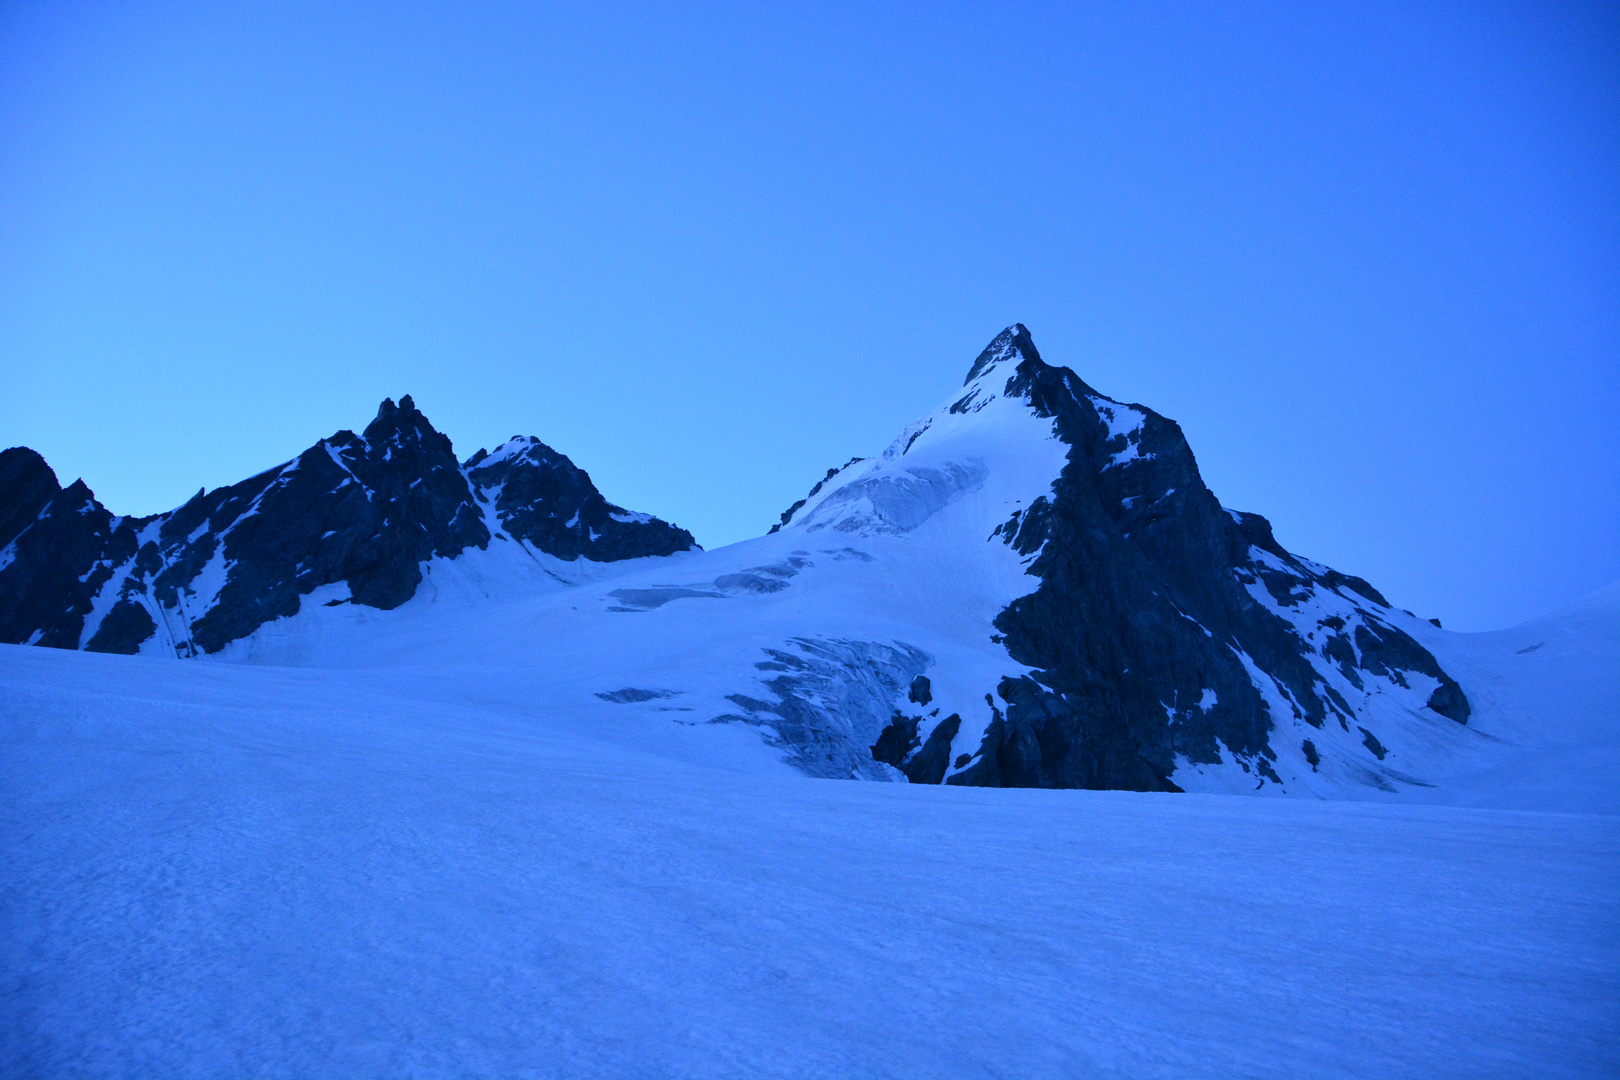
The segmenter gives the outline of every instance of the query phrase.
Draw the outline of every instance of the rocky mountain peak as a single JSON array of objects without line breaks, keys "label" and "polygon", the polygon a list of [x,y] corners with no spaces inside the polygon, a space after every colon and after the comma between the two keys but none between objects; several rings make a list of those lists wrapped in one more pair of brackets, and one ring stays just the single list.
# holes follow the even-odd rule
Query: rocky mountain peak
[{"label": "rocky mountain peak", "polygon": [[14,447],[0,452],[0,547],[19,533],[27,522],[43,510],[61,489],[55,473],[38,453],[26,447]]},{"label": "rocky mountain peak", "polygon": [[400,398],[397,405],[388,397],[383,400],[374,419],[363,431],[362,437],[369,446],[382,447],[385,459],[392,458],[385,447],[403,448],[410,445],[419,445],[435,456],[453,458],[452,444],[448,438],[436,430],[426,416],[418,410],[411,396],[406,395]]},{"label": "rocky mountain peak", "polygon": [[667,555],[697,547],[691,534],[649,515],[632,512],[607,502],[584,470],[578,468],[569,458],[532,436],[515,436],[491,452],[480,450],[463,466],[469,481],[493,508],[503,531],[562,558],[585,556],[618,559],[647,555]]},{"label": "rocky mountain peak", "polygon": [[990,342],[974,362],[964,380],[963,386],[970,384],[997,366],[1005,366],[1009,376],[1026,360],[1043,363],[1029,332],[1023,324],[1017,323],[1005,329]]},{"label": "rocky mountain peak", "polygon": [[382,419],[393,416],[398,413],[421,415],[417,409],[411,394],[401,396],[397,405],[392,398],[385,397],[380,404],[377,413],[377,419]]},{"label": "rocky mountain peak", "polygon": [[[965,532],[959,544],[1007,546],[1031,587],[1012,595],[990,625],[1009,661],[1007,674],[930,710],[906,701],[873,745],[873,755],[915,781],[1018,786],[1063,786],[1174,790],[1189,772],[1226,777],[1219,782],[1279,787],[1338,770],[1376,788],[1408,782],[1383,756],[1400,725],[1466,724],[1472,708],[1457,682],[1402,626],[1401,615],[1367,582],[1293,556],[1277,543],[1264,517],[1225,510],[1205,484],[1179,425],[1148,408],[1107,398],[1069,369],[1044,363],[1023,325],[997,334],[972,365],[967,384],[948,405],[914,421],[870,466],[835,471],[783,516],[781,531],[800,530],[807,550],[818,532],[874,543],[931,529],[931,546],[959,520],[998,504],[1007,516],[988,533]],[[936,667],[936,686],[959,677]]]},{"label": "rocky mountain peak", "polygon": [[346,429],[316,443],[295,459],[231,486],[202,492],[172,512],[145,519],[112,518],[80,480],[64,490],[38,453],[23,447],[0,453],[0,641],[117,652],[155,651],[184,656],[217,651],[273,619],[297,614],[311,592],[329,587],[338,591],[328,604],[350,603],[390,610],[415,596],[429,560],[457,558],[470,549],[488,550],[492,541],[531,564],[539,556],[607,561],[673,553],[695,546],[689,532],[608,503],[582,470],[535,438],[517,440],[463,468],[451,445],[407,396],[384,400],[361,438]]}]

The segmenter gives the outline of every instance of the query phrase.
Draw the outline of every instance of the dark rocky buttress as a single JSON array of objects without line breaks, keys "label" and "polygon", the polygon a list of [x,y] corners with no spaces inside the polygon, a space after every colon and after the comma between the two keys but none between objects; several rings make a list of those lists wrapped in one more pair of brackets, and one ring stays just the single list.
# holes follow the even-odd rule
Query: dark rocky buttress
[{"label": "dark rocky buttress", "polygon": [[[174,512],[143,518],[114,518],[79,480],[64,490],[39,454],[22,447],[0,453],[0,641],[129,653],[154,640],[182,655],[216,651],[272,619],[297,613],[304,598],[319,586],[346,584],[346,601],[389,610],[408,600],[422,580],[422,563],[499,542],[525,544],[558,558],[609,561],[693,548],[691,534],[646,515],[631,514],[606,502],[583,471],[536,440],[519,438],[462,466],[451,446],[407,397],[386,401],[360,436],[345,430],[315,444],[291,462],[234,485],[198,494]],[[479,466],[498,457],[501,468]]]},{"label": "dark rocky buttress", "polygon": [[134,552],[132,538],[96,500],[81,480],[61,489],[54,473],[38,454],[23,446],[0,451],[0,640],[76,648],[91,598],[112,573],[105,561]]}]

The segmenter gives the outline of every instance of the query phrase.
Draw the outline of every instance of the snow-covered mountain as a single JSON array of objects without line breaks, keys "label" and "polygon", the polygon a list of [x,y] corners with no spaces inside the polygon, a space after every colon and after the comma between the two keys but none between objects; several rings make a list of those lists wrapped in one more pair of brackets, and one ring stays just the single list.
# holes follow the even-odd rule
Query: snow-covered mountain
[{"label": "snow-covered mountain", "polygon": [[[581,710],[603,723],[750,731],[749,744],[809,775],[969,785],[1421,796],[1493,738],[1473,721],[1472,690],[1423,643],[1454,638],[1389,605],[1372,585],[1283,550],[1262,517],[1224,509],[1204,484],[1179,427],[1147,408],[1107,399],[1068,369],[1045,364],[1022,325],[1000,333],[972,364],[963,387],[878,454],[834,469],[765,536],[706,553],[673,526],[611,507],[569,461],[533,440],[517,440],[461,463],[408,399],[385,407],[361,438],[341,432],[282,467],[151,520],[112,519],[79,483],[59,492],[37,455],[13,449],[0,463],[5,512],[0,574],[7,640],[115,651],[206,653],[227,661],[296,666],[433,668],[512,688],[548,708]],[[733,754],[735,741],[717,740],[712,753]]]},{"label": "snow-covered mountain", "polygon": [[[868,1077],[1607,1077],[1620,1061],[1620,947],[1614,901],[1620,841],[1620,586],[1508,631],[1456,635],[1390,607],[1370,585],[1284,552],[1261,519],[1220,508],[1174,424],[1043,363],[1020,326],[981,355],[964,386],[877,455],[836,468],[767,535],[706,553],[679,529],[611,507],[567,460],[529,439],[459,462],[408,400],[269,473],[142,522],[115,518],[24,449],[0,456],[0,625],[10,641],[0,654],[0,1076]],[[1150,788],[1130,791],[994,790],[982,785]],[[914,781],[906,784],[811,783],[805,775]],[[1231,798],[1197,792],[1332,797],[1339,800]]]},{"label": "snow-covered mountain", "polygon": [[34,451],[17,447],[0,454],[0,641],[120,653],[144,652],[183,656],[212,653],[275,618],[295,614],[317,588],[327,604],[356,603],[387,610],[414,596],[428,561],[493,548],[518,572],[583,556],[606,562],[692,549],[691,534],[650,516],[608,504],[582,470],[535,438],[520,437],[459,463],[450,444],[405,395],[397,405],[388,399],[360,436],[346,430],[319,441],[295,459],[240,483],[198,495],[173,512],[142,518],[114,517],[80,480],[62,490],[49,466]]}]

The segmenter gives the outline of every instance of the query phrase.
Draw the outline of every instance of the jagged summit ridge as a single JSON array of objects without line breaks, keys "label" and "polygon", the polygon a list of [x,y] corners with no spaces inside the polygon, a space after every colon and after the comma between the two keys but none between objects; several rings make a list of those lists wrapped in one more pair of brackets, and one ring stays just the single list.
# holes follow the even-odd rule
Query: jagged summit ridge
[{"label": "jagged summit ridge", "polygon": [[694,546],[691,535],[649,515],[636,515],[606,503],[584,472],[534,438],[495,469],[460,464],[448,437],[437,431],[408,395],[384,401],[359,437],[347,429],[319,441],[293,460],[235,485],[199,494],[172,512],[144,518],[117,518],[104,509],[81,480],[63,490],[41,457],[25,447],[4,451],[0,463],[0,640],[122,653],[150,648],[182,655],[216,651],[274,618],[296,614],[305,596],[322,586],[346,585],[346,595],[337,600],[390,610],[414,596],[427,561],[510,542],[557,559],[608,561],[687,550]]}]

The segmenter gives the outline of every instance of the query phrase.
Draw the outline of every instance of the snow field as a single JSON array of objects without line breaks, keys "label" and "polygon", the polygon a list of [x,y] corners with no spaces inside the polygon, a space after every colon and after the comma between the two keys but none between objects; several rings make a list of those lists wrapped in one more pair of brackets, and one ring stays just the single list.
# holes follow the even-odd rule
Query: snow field
[{"label": "snow field", "polygon": [[[1620,1064],[1619,818],[1387,804],[912,786],[804,780],[773,764],[742,725],[683,726],[627,709],[616,727],[509,700],[445,672],[284,670],[0,647],[0,971],[0,1076],[504,1077],[1605,1076]],[[702,767],[687,738],[732,768]]]}]

